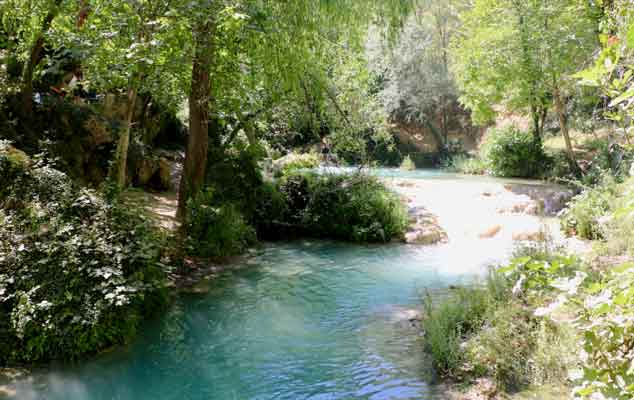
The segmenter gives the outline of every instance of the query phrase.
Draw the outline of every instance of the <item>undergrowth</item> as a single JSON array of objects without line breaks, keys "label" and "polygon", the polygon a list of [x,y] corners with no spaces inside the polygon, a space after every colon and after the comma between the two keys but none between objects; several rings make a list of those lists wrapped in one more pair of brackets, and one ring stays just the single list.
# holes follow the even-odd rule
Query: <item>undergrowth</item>
[{"label": "undergrowth", "polygon": [[428,296],[424,300],[425,347],[431,355],[436,369],[443,376],[459,382],[469,382],[481,377],[490,377],[505,391],[515,391],[528,386],[565,381],[567,366],[570,362],[567,356],[572,339],[566,329],[535,311],[549,300],[550,285],[557,279],[573,276],[577,265],[574,259],[535,252],[531,255],[516,258],[507,266],[493,269],[483,284],[454,290],[448,297],[438,302]]},{"label": "undergrowth", "polygon": [[99,192],[77,187],[65,174],[40,163],[32,162],[22,153],[2,142],[0,146],[0,218],[2,225],[0,232],[0,365],[56,359],[74,359],[129,340],[134,336],[143,317],[165,304],[165,267],[161,262],[161,240],[151,223],[134,210],[119,204],[116,199],[109,201]]}]

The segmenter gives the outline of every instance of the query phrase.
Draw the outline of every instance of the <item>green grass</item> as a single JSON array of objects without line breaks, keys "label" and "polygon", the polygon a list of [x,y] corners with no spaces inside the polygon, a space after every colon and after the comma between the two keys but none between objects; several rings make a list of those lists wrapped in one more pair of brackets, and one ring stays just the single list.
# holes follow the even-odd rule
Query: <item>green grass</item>
[{"label": "green grass", "polygon": [[471,175],[485,175],[487,172],[487,166],[485,161],[479,157],[474,157],[466,155],[457,155],[452,158],[444,169],[445,169],[451,172],[466,174]]},{"label": "green grass", "polygon": [[416,169],[416,166],[414,162],[408,154],[403,160],[400,166],[400,169],[406,171],[412,171]]},{"label": "green grass", "polygon": [[482,377],[493,379],[499,388],[507,392],[516,392],[534,386],[552,383],[558,386],[566,381],[567,366],[571,363],[569,349],[574,346],[573,337],[566,328],[555,323],[550,319],[536,316],[535,309],[551,301],[549,283],[556,277],[568,275],[574,266],[570,259],[546,255],[535,254],[518,258],[508,266],[492,272],[484,284],[452,290],[446,298],[435,302],[429,295],[423,301],[425,338],[425,348],[432,358],[434,366],[440,375],[456,382],[468,383]]}]

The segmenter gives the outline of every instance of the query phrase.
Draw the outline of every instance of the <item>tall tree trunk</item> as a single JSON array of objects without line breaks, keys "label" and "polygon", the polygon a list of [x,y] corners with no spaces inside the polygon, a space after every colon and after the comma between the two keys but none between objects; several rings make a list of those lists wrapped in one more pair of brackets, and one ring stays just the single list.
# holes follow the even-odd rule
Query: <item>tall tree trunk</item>
[{"label": "tall tree trunk", "polygon": [[130,140],[130,134],[133,120],[137,97],[137,90],[135,87],[135,80],[133,77],[128,90],[126,117],[126,124],[125,129],[121,134],[119,138],[113,167],[112,176],[115,180],[117,187],[120,189],[124,188],[126,184],[127,172],[127,158]]},{"label": "tall tree trunk", "polygon": [[210,77],[213,60],[213,45],[214,25],[209,21],[197,26],[193,33],[196,49],[193,61],[191,87],[189,99],[189,133],[183,172],[180,184],[177,218],[182,219],[185,215],[188,200],[198,192],[204,184],[208,150],[208,131],[211,94],[211,82]]},{"label": "tall tree trunk", "polygon": [[548,108],[545,104],[541,106],[540,115],[540,121],[539,128],[540,138],[543,137],[545,127],[546,119],[548,115]]},{"label": "tall tree trunk", "polygon": [[442,134],[438,130],[432,123],[430,119],[426,118],[425,118],[424,122],[427,126],[432,134],[432,135],[436,141],[438,146],[438,152],[441,154],[445,154],[447,149],[445,144],[443,138]]},{"label": "tall tree trunk", "polygon": [[55,0],[44,19],[29,53],[29,57],[26,62],[22,74],[22,89],[21,93],[22,109],[25,116],[29,116],[33,110],[33,77],[34,71],[41,59],[41,55],[45,42],[45,34],[49,29],[54,19],[58,13],[62,0]]},{"label": "tall tree trunk", "polygon": [[581,175],[581,170],[576,160],[571,140],[569,134],[567,120],[567,116],[564,103],[559,88],[555,88],[554,93],[554,99],[555,107],[558,117],[560,125],[560,129],[565,141],[566,151],[568,157],[568,161],[571,169],[576,175]]},{"label": "tall tree trunk", "polygon": [[533,132],[534,140],[536,141],[541,140],[540,125],[540,116],[535,105],[531,105],[530,107],[531,117],[533,124]]}]

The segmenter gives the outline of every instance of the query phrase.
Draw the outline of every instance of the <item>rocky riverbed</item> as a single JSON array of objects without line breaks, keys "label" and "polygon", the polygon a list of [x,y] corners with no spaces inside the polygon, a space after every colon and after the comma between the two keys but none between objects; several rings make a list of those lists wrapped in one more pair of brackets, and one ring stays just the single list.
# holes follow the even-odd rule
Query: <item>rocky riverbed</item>
[{"label": "rocky riverbed", "polygon": [[576,193],[566,186],[527,181],[483,180],[466,180],[458,178],[434,179],[422,180],[418,179],[384,178],[385,182],[394,190],[403,196],[409,207],[410,219],[410,229],[405,238],[406,243],[428,245],[455,242],[473,248],[485,242],[496,243],[500,246],[507,246],[511,243],[541,241],[548,238],[557,244],[575,249],[584,248],[585,244],[576,239],[567,238],[561,233],[556,216]]}]

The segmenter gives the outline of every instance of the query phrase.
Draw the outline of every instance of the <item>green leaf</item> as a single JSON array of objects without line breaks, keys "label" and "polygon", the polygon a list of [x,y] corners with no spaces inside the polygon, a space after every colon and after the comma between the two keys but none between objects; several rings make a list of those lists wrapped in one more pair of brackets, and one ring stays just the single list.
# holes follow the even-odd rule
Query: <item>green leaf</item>
[{"label": "green leaf", "polygon": [[613,107],[623,102],[632,98],[634,98],[634,88],[632,88],[611,101],[609,104],[609,107]]},{"label": "green leaf", "polygon": [[634,24],[631,24],[626,34],[626,46],[630,49],[634,49]]}]

